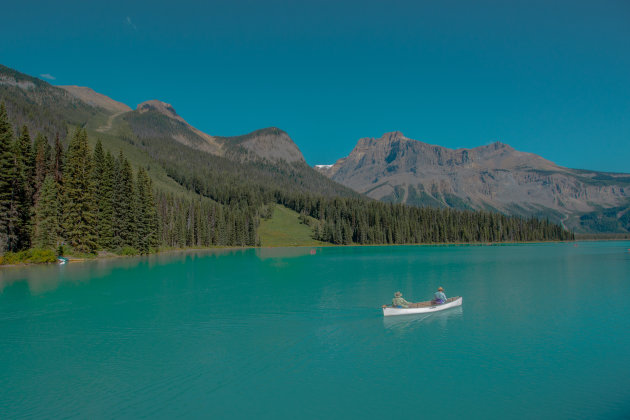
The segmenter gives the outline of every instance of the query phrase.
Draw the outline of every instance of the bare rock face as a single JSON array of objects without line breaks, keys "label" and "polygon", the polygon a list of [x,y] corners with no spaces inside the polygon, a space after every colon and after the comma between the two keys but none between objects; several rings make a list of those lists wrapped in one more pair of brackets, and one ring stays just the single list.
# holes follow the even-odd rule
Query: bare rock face
[{"label": "bare rock face", "polygon": [[630,174],[606,174],[599,172],[575,170],[561,167],[537,155],[517,151],[508,145],[499,142],[475,148],[454,150],[409,139],[399,132],[384,134],[380,139],[370,138],[361,138],[350,155],[337,161],[334,165],[315,166],[321,173],[342,184],[376,199],[422,206],[452,207],[464,209],[489,209],[511,214],[545,216],[579,230],[579,215],[601,209],[627,206],[630,201]]},{"label": "bare rock face", "polygon": [[175,110],[172,105],[158,100],[150,100],[142,103],[137,106],[137,112],[142,113],[153,111],[157,112],[163,115],[173,119],[181,122],[186,123],[184,119],[179,116]]}]

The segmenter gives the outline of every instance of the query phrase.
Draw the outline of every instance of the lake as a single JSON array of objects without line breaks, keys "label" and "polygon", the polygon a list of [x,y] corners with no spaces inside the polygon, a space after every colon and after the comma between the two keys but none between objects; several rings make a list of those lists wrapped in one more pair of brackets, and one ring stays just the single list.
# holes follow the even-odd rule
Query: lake
[{"label": "lake", "polygon": [[[201,251],[0,270],[0,418],[250,418],[299,419],[400,417],[488,419],[629,418],[630,409],[630,241],[477,246],[412,246],[291,248]],[[438,286],[444,286],[447,296],[463,295],[463,307],[439,313],[384,318],[380,309],[399,289],[407,300],[428,300]]]}]

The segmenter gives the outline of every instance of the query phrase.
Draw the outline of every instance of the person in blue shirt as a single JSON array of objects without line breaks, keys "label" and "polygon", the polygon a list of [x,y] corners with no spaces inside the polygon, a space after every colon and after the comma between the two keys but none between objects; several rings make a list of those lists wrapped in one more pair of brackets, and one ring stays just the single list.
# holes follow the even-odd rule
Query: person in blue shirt
[{"label": "person in blue shirt", "polygon": [[447,299],[444,293],[443,292],[444,289],[442,287],[438,287],[438,291],[434,294],[434,298],[432,302],[434,304],[441,304],[445,303]]}]

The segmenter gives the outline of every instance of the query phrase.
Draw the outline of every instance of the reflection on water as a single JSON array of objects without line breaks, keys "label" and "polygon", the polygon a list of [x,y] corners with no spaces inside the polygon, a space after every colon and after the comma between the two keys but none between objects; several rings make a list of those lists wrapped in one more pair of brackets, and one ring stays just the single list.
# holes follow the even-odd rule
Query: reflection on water
[{"label": "reflection on water", "polygon": [[305,256],[310,255],[315,255],[317,252],[317,248],[309,247],[298,247],[286,248],[281,247],[277,248],[256,248],[256,256],[262,260],[269,259],[276,259],[293,258]]},{"label": "reflection on water", "polygon": [[430,313],[393,316],[383,317],[383,324],[386,329],[399,333],[407,333],[416,329],[422,325],[433,324],[437,324],[442,326],[446,326],[447,322],[455,318],[460,318],[463,314],[463,306],[458,306],[447,310]]},{"label": "reflection on water", "polygon": [[237,257],[252,251],[245,249],[229,248],[220,249],[179,250],[144,256],[102,258],[82,260],[61,265],[57,264],[31,265],[4,267],[0,267],[0,294],[4,293],[9,287],[18,283],[25,282],[29,287],[21,291],[27,291],[32,295],[38,295],[54,291],[65,283],[87,283],[93,279],[115,277],[117,273],[125,273],[140,270],[145,276],[158,267],[168,266],[174,264],[192,264],[197,260],[207,260],[208,258]]},{"label": "reflection on water", "polygon": [[0,295],[7,288],[17,282],[27,281],[28,289],[31,294],[35,295],[55,290],[58,286],[61,278],[60,273],[66,266],[54,265],[31,266],[21,267],[8,267],[0,270]]}]

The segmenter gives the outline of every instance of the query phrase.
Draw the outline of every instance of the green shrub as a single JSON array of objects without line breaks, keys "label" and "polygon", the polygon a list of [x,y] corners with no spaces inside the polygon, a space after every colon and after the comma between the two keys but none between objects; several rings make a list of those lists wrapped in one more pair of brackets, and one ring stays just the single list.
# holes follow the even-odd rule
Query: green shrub
[{"label": "green shrub", "polygon": [[3,260],[3,264],[8,265],[24,263],[26,263],[25,259],[25,255],[26,251],[22,251],[18,252],[5,252]]},{"label": "green shrub", "polygon": [[57,258],[53,250],[47,249],[39,249],[35,248],[30,250],[31,253],[30,260],[31,263],[52,263],[57,261]]},{"label": "green shrub", "polygon": [[16,252],[6,252],[3,257],[0,257],[0,264],[6,265],[13,264],[45,263],[53,263],[57,261],[57,258],[53,250],[45,249],[38,249],[32,249]]},{"label": "green shrub", "polygon": [[129,256],[138,255],[139,253],[139,251],[137,249],[130,246],[125,246],[120,250],[119,254],[125,256]]}]

